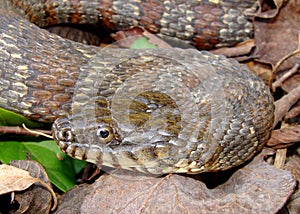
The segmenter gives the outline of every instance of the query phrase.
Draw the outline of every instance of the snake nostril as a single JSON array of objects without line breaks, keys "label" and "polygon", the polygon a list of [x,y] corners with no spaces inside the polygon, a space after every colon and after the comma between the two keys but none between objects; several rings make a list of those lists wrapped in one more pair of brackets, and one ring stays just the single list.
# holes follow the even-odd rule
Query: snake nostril
[{"label": "snake nostril", "polygon": [[73,135],[70,129],[66,128],[60,131],[58,136],[60,140],[65,141],[72,141],[73,139]]}]

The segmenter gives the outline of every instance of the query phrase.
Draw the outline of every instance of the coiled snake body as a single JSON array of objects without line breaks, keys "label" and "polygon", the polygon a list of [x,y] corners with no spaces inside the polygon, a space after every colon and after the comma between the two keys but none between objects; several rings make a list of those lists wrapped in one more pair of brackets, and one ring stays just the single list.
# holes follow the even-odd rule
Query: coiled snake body
[{"label": "coiled snake body", "polygon": [[[40,25],[67,20],[72,21],[80,11],[80,7],[69,11],[69,15],[57,15],[60,7],[54,3],[47,7],[38,3],[31,9],[27,8],[26,2],[0,0],[0,77],[0,106],[22,114],[32,119],[48,122],[56,120],[53,126],[53,136],[62,150],[73,157],[90,161],[100,166],[105,165],[156,174],[178,172],[196,173],[205,171],[224,170],[241,164],[253,156],[263,145],[269,137],[273,122],[274,107],[272,97],[262,81],[243,66],[232,60],[195,50],[169,49],[140,50],[100,49],[66,40],[40,29],[17,14],[20,7],[26,8],[28,18]],[[255,1],[221,1],[217,4],[204,1],[190,1],[190,7],[185,4],[168,1],[157,2],[155,12],[149,12],[149,3],[133,1],[123,8],[118,0],[110,4],[101,1],[97,3],[83,2],[91,8],[98,8],[98,15],[81,15],[76,17],[82,21],[98,20],[100,16],[105,24],[120,28],[141,22],[144,27],[170,38],[175,34],[174,29],[179,28],[177,36],[198,46],[213,47],[218,43],[229,44],[252,32],[243,14],[245,5],[252,6]],[[247,26],[243,33],[236,34],[229,40],[224,39],[227,32],[241,25]],[[204,22],[207,18],[209,27],[203,34],[196,25]],[[202,38],[209,36],[205,32],[216,30],[216,37]],[[142,18],[136,18],[138,11],[139,6],[143,8]],[[178,20],[177,25],[172,23],[164,24],[173,17]],[[133,10],[130,16],[124,13],[128,10]],[[160,14],[160,24],[156,18],[156,14]],[[20,6],[13,9],[11,5]],[[180,28],[184,22],[185,29]],[[218,21],[213,19],[218,16]]]}]

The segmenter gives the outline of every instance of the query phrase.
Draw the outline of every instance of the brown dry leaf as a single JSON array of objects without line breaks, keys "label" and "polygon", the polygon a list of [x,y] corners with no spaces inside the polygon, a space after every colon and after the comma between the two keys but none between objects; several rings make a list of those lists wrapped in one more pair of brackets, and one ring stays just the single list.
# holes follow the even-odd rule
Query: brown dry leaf
[{"label": "brown dry leaf", "polygon": [[296,191],[298,192],[292,196],[288,203],[286,207],[287,207],[288,211],[289,214],[299,214],[300,212],[300,191]]},{"label": "brown dry leaf", "polygon": [[252,39],[250,39],[246,41],[239,44],[234,47],[223,47],[209,51],[211,52],[218,55],[224,55],[227,57],[233,57],[237,60],[241,62],[242,61],[249,60],[249,57],[246,55],[250,54],[255,45],[254,44],[254,40]]},{"label": "brown dry leaf", "polygon": [[299,155],[293,155],[287,162],[285,166],[285,169],[293,172],[295,178],[297,179],[298,183],[298,188],[296,192],[292,195],[287,203],[286,208],[290,214],[299,214],[300,212],[300,193],[299,189],[300,175],[300,159]]},{"label": "brown dry leaf", "polygon": [[299,122],[299,118],[296,119],[296,117],[299,117],[300,113],[300,104],[299,100],[287,114],[286,113],[285,119],[288,120],[293,120],[295,122]]},{"label": "brown dry leaf", "polygon": [[[273,130],[271,136],[271,137],[267,143],[267,146],[275,147],[278,148],[287,147],[287,146],[296,142],[300,141],[300,126],[291,126],[293,127],[284,128],[277,130]],[[288,145],[283,145],[286,144]]]},{"label": "brown dry leaf", "polygon": [[[24,192],[20,193],[15,193],[14,200],[18,202],[19,205],[18,212],[23,213],[27,212],[34,213],[48,213],[51,207],[52,201],[52,197],[50,192],[42,186],[38,185],[33,185]],[[40,164],[34,161],[26,160],[17,160],[9,162],[10,164],[24,170],[28,171],[32,177],[37,178],[41,180],[50,187],[50,182],[48,176],[46,172]]]},{"label": "brown dry leaf", "polygon": [[279,10],[284,2],[284,0],[276,0],[272,1],[264,0],[259,0],[258,2],[259,6],[259,10],[258,11],[255,15],[257,16],[255,17],[266,18],[272,18],[276,16],[278,14]]},{"label": "brown dry leaf", "polygon": [[[89,213],[172,213],[207,213],[275,213],[281,208],[289,197],[293,192],[296,183],[291,173],[283,170],[277,169],[263,161],[263,154],[253,160],[249,165],[235,172],[227,182],[209,190],[205,183],[188,176],[173,174],[162,178],[148,177],[127,172],[122,171],[118,174],[107,174],[101,177],[95,183],[88,187],[87,195],[82,199],[81,204],[74,212]],[[75,207],[65,206],[66,211]],[[60,213],[66,213],[59,206]],[[73,191],[72,195],[76,196]]]},{"label": "brown dry leaf", "polygon": [[297,63],[290,69],[286,71],[282,72],[276,73],[276,81],[273,83],[272,84],[273,91],[275,91],[277,87],[281,87],[285,92],[289,92],[291,91],[299,85],[300,81],[300,75],[296,74],[298,71],[300,67],[300,64]]},{"label": "brown dry leaf", "polygon": [[[57,200],[55,194],[49,185],[49,182],[48,184],[39,178],[45,179],[49,179],[45,173],[41,168],[39,164],[32,161],[15,161],[12,163],[16,166],[6,165],[0,165],[0,195],[13,192],[15,191],[15,196],[13,200],[18,202],[19,205],[18,212],[22,213],[26,212],[35,213],[48,213],[51,207],[51,193],[54,200],[53,210],[56,206]],[[17,191],[21,191],[26,190],[25,192],[16,192]],[[41,184],[39,185],[32,185],[34,184]],[[31,171],[29,172],[25,170]],[[9,207],[9,203],[7,206]]]},{"label": "brown dry leaf", "polygon": [[3,194],[16,191],[20,191],[26,189],[33,184],[40,181],[39,179],[30,176],[29,172],[26,171],[9,165],[3,164],[1,165],[0,166],[0,194]]},{"label": "brown dry leaf", "polygon": [[282,119],[291,108],[291,107],[299,101],[300,97],[300,85],[297,85],[299,86],[295,88],[287,94],[280,99],[275,102],[275,118],[274,125],[276,125],[279,121],[283,120]]},{"label": "brown dry leaf", "polygon": [[[69,214],[80,213],[80,208],[83,202],[84,202],[84,198],[93,190],[92,185],[84,184],[80,185],[79,185],[70,190],[66,193],[60,198],[58,207],[55,213],[56,214]],[[97,211],[96,211],[93,213],[97,213]]]},{"label": "brown dry leaf", "polygon": [[293,90],[295,88],[300,85],[300,75],[298,74],[296,74],[291,77],[293,78],[290,78],[283,82],[282,87],[282,88],[285,92],[289,92]]},{"label": "brown dry leaf", "polygon": [[295,178],[300,182],[300,159],[299,154],[295,155],[294,155],[289,158],[284,168],[286,170],[293,172]]},{"label": "brown dry leaf", "polygon": [[41,179],[44,182],[50,185],[50,182],[47,174],[43,167],[37,162],[36,161],[26,160],[12,160],[11,162],[10,160],[10,165],[17,167],[24,170],[28,171],[32,177]]},{"label": "brown dry leaf", "polygon": [[270,65],[263,64],[255,61],[250,61],[246,63],[248,64],[247,65],[250,69],[252,71],[258,75],[265,83],[269,88],[270,83],[270,79],[274,76],[273,75],[272,69]]},{"label": "brown dry leaf", "polygon": [[[255,38],[257,49],[255,55],[259,57],[257,60],[264,63],[269,63],[274,65],[281,59],[288,54],[292,52],[297,49],[298,43],[298,34],[300,30],[300,0],[290,0],[280,9],[280,13],[274,18],[270,19],[266,19],[256,18],[254,22],[255,28]],[[298,60],[299,63],[299,56],[295,56],[284,62],[281,68],[288,68],[293,66]]]}]

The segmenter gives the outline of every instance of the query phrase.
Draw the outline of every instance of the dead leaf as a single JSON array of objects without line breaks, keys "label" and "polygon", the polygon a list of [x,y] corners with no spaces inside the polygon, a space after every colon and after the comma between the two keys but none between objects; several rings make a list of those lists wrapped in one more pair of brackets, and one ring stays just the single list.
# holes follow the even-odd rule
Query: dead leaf
[{"label": "dead leaf", "polygon": [[[20,193],[16,192],[15,195],[14,200],[18,202],[19,205],[18,212],[23,213],[27,212],[36,213],[48,213],[51,207],[52,203],[52,199],[51,192],[46,188],[42,186],[38,185],[33,185],[25,191]],[[10,164],[24,170],[28,171],[32,177],[37,178],[44,182],[51,189],[51,184],[46,172],[40,164],[35,161],[27,160],[12,160]]]},{"label": "dead leaf", "polygon": [[246,55],[250,54],[252,50],[254,47],[254,40],[252,39],[250,39],[242,43],[239,43],[237,46],[233,47],[224,47],[216,49],[209,51],[212,52],[214,54],[220,55],[224,55],[227,57],[233,57],[237,60],[241,62],[242,60],[240,59],[250,59],[245,57],[248,57]]},{"label": "dead leaf", "polygon": [[298,189],[297,193],[296,193],[292,195],[290,200],[288,202],[287,206],[286,206],[288,210],[288,213],[291,214],[299,214],[300,212],[300,192]]},{"label": "dead leaf", "polygon": [[294,177],[300,182],[300,159],[299,154],[294,154],[296,155],[291,156],[288,160],[284,168],[286,170],[293,172]]},{"label": "dead leaf", "polygon": [[271,137],[267,143],[267,146],[279,148],[287,147],[287,146],[299,141],[300,141],[300,127],[298,126],[291,126],[293,127],[284,128],[277,130],[273,130],[271,134]]},{"label": "dead leaf", "polygon": [[0,195],[3,194],[11,192],[24,190],[33,184],[40,181],[39,179],[29,176],[29,172],[9,165],[4,164],[0,165]]},{"label": "dead leaf", "polygon": [[290,214],[296,214],[300,213],[300,192],[299,188],[300,176],[300,158],[298,153],[297,155],[293,155],[288,161],[285,166],[285,169],[293,172],[295,178],[297,179],[298,183],[298,187],[296,192],[292,195],[287,203],[286,208]]},{"label": "dead leaf", "polygon": [[287,114],[286,113],[285,119],[288,120],[292,121],[293,120],[294,122],[298,122],[299,121],[299,117],[297,120],[296,117],[298,117],[300,114],[300,104],[299,100]]},{"label": "dead leaf", "polygon": [[[87,195],[83,197],[79,196],[82,200],[80,205],[75,212],[88,213],[171,213],[211,213],[275,213],[281,208],[289,197],[293,192],[296,183],[291,173],[283,170],[277,169],[263,161],[263,154],[253,160],[250,164],[234,173],[227,182],[211,189],[207,188],[206,184],[198,180],[191,177],[175,174],[160,178],[150,177],[125,171],[121,171],[117,174],[107,174],[101,177],[95,183],[88,187]],[[60,213],[65,213],[59,206]],[[73,191],[72,195],[77,198]]]},{"label": "dead leaf", "polygon": [[16,192],[14,197],[13,200],[19,204],[17,211],[19,213],[27,213],[44,214],[49,213],[52,205],[52,197],[50,192],[46,189],[41,186],[36,185],[32,185],[25,191],[20,192]]},{"label": "dead leaf", "polygon": [[247,62],[247,66],[249,67],[251,71],[255,72],[265,83],[266,85],[270,87],[269,85],[270,83],[270,79],[273,77],[272,68],[270,65],[265,64],[254,61],[249,61],[251,62]]},{"label": "dead leaf", "polygon": [[[280,11],[277,16],[271,19],[264,19],[256,18],[254,21],[255,37],[255,41],[257,49],[254,55],[260,58],[256,59],[260,62],[267,63],[274,65],[281,59],[285,56],[297,49],[298,43],[298,34],[300,30],[300,0],[289,0],[286,4],[282,4]],[[292,67],[298,60],[299,63],[299,56],[295,56],[285,61],[281,67],[282,70]],[[281,6],[281,3],[275,3],[275,5]]]},{"label": "dead leaf", "polygon": [[280,121],[281,121],[284,116],[291,108],[295,103],[297,103],[300,98],[300,85],[297,85],[299,86],[288,93],[288,94],[284,96],[279,100],[278,99],[275,103],[275,117],[274,126]]},{"label": "dead leaf", "polygon": [[[80,185],[79,185],[73,188],[66,193],[60,198],[58,207],[55,213],[56,214],[68,214],[81,213],[80,209],[85,197],[93,190],[92,185],[84,184]],[[96,211],[93,213],[97,213]]]},{"label": "dead leaf", "polygon": [[279,10],[284,2],[284,0],[276,0],[272,1],[264,0],[259,0],[258,2],[259,6],[259,10],[258,11],[255,15],[260,18],[273,18],[278,14]]},{"label": "dead leaf", "polygon": [[300,67],[300,65],[297,63],[290,69],[284,72],[277,73],[276,75],[277,79],[272,85],[272,90],[275,91],[277,87],[281,87],[285,92],[288,92],[292,90],[298,86],[300,81],[300,75],[295,75],[295,73],[297,73]]},{"label": "dead leaf", "polygon": [[[53,210],[57,204],[57,200],[55,194],[50,186],[49,181],[45,182],[39,178],[41,178],[45,180],[49,179],[46,174],[41,173],[40,165],[33,161],[14,161],[14,165],[20,166],[26,170],[21,169],[14,166],[4,164],[0,166],[0,195],[13,192],[16,194],[13,200],[17,201],[19,204],[18,212],[25,213],[23,212],[40,213],[48,213],[51,207],[51,193],[54,200]],[[31,168],[31,172],[25,171]],[[27,190],[24,192],[19,192],[19,191]],[[37,184],[39,185],[32,185]]]},{"label": "dead leaf", "polygon": [[299,86],[300,82],[300,75],[298,74],[296,74],[291,77],[293,78],[290,78],[283,82],[285,83],[282,84],[282,88],[285,92],[289,92],[291,91],[298,86]]}]

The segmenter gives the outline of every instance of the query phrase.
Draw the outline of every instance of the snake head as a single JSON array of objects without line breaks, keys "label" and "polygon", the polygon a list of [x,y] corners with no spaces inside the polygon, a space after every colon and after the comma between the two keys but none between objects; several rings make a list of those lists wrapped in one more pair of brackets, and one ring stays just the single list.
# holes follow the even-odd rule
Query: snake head
[{"label": "snake head", "polygon": [[52,127],[52,131],[54,139],[61,150],[68,155],[76,159],[85,160],[89,162],[94,163],[99,167],[101,167],[103,160],[103,150],[108,146],[112,144],[117,146],[120,142],[118,136],[115,130],[110,126],[106,124],[102,123],[96,124],[98,125],[93,124],[89,126],[81,124],[81,126],[68,117],[63,118],[58,118],[54,123]]},{"label": "snake head", "polygon": [[[131,131],[121,138],[120,134],[114,125],[102,122],[95,124],[95,122],[85,123],[77,121],[76,117],[72,116],[71,117],[59,118],[55,121],[52,127],[52,131],[54,139],[61,150],[68,155],[76,159],[84,160],[96,164],[100,169],[102,165],[132,170],[135,169],[148,173],[155,174],[162,174],[163,169],[170,170],[173,168],[165,166],[170,164],[164,161],[178,162],[169,159],[172,157],[175,159],[180,159],[181,155],[178,154],[178,149],[175,149],[175,146],[169,143],[170,131],[161,133],[161,127],[159,122],[156,122],[157,128],[151,127],[151,129],[147,131],[144,129]],[[150,171],[152,169],[155,171]]]}]

